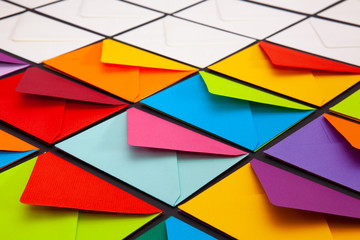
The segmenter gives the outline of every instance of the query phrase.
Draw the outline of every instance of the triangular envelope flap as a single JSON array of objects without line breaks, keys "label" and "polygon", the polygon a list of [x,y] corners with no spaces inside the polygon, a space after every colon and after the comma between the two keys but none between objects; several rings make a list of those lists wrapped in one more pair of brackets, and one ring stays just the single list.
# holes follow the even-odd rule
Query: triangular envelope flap
[{"label": "triangular envelope flap", "polygon": [[216,239],[207,234],[178,219],[174,217],[171,217],[165,221],[168,240],[184,240],[182,239],[191,240],[214,240]]},{"label": "triangular envelope flap", "polygon": [[81,17],[94,18],[137,18],[137,17],[151,14],[152,12],[139,7],[116,0],[82,0],[79,12]]},{"label": "triangular envelope flap", "polygon": [[210,93],[217,95],[239,99],[254,102],[283,107],[301,110],[313,110],[313,108],[308,107],[304,105],[270,94],[247,86],[206,72],[201,71],[200,73]]},{"label": "triangular envelope flap", "polygon": [[258,43],[261,48],[269,58],[272,64],[277,66],[310,69],[329,71],[341,72],[356,73],[360,73],[360,68],[355,67],[345,64],[333,61],[316,56],[298,51],[284,47],[262,41]]},{"label": "triangular envelope flap", "polygon": [[162,211],[105,181],[78,167],[50,153],[46,153],[39,156],[29,180],[20,200],[22,203],[36,205],[60,207],[89,210],[119,213],[148,214],[161,212]]},{"label": "triangular envelope flap", "polygon": [[277,19],[281,20],[284,17],[279,16],[279,12],[278,10],[266,7],[263,7],[264,11],[259,11],[261,6],[256,4],[249,3],[236,0],[215,0],[218,13],[221,19],[225,21],[264,21],[268,20]]},{"label": "triangular envelope flap", "polygon": [[36,147],[4,131],[0,130],[0,151],[24,151],[39,150]]},{"label": "triangular envelope flap", "polygon": [[360,29],[357,27],[340,23],[333,22],[328,20],[324,20],[316,18],[310,18],[309,21],[311,26],[325,47],[332,48],[347,48],[360,47]]},{"label": "triangular envelope flap", "polygon": [[16,91],[23,93],[67,99],[74,100],[97,103],[113,105],[122,105],[126,104],[122,102],[102,94],[86,87],[61,77],[51,73],[35,67],[28,68],[18,85]]},{"label": "triangular envelope flap", "polygon": [[14,41],[29,41],[38,42],[42,41],[53,42],[62,42],[73,41],[86,40],[88,36],[87,34],[84,34],[84,30],[77,29],[68,25],[49,18],[44,17],[40,15],[31,12],[27,12],[18,16],[18,20],[12,34],[11,39]]},{"label": "triangular envelope flap", "polygon": [[29,65],[29,64],[20,60],[10,56],[3,53],[0,53],[0,63],[5,63],[16,64],[25,65]]},{"label": "triangular envelope flap", "polygon": [[157,55],[119,42],[112,40],[108,39],[103,41],[101,58],[101,62],[105,63],[126,65],[142,67],[163,69],[183,71],[196,71],[197,69],[191,67],[163,57]]},{"label": "triangular envelope flap", "polygon": [[360,200],[352,197],[301,177],[291,173],[255,159],[252,159],[251,165],[255,172],[268,197],[270,202],[274,205],[282,207],[292,208],[325,213],[351,217],[360,218]]},{"label": "triangular envelope flap", "polygon": [[243,45],[244,38],[236,35],[225,32],[220,31],[198,24],[197,24],[184,20],[169,16],[162,19],[164,27],[164,32],[166,44],[171,47],[201,46],[212,46],[220,45],[225,46],[229,44],[237,44],[242,43]]},{"label": "triangular envelope flap", "polygon": [[327,119],[330,124],[345,138],[354,148],[360,149],[360,124],[356,123],[340,118],[327,114],[322,115]]},{"label": "triangular envelope flap", "polygon": [[182,151],[226,155],[243,155],[247,153],[197,133],[147,113],[137,109],[133,108],[127,111],[127,134],[128,136],[127,141],[129,145],[136,146]]}]

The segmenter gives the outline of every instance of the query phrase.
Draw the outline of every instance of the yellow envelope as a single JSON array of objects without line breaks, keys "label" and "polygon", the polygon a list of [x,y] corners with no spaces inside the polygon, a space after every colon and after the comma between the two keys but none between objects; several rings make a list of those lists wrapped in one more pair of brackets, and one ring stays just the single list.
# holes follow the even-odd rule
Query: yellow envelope
[{"label": "yellow envelope", "polygon": [[221,61],[209,67],[210,69],[241,80],[284,95],[318,106],[322,106],[355,84],[360,80],[360,68],[355,67],[325,59],[276,45],[264,42],[260,42]]},{"label": "yellow envelope", "polygon": [[255,174],[251,168],[249,163],[228,177],[179,207],[183,211],[216,228],[224,232],[237,239],[247,239],[302,240],[307,239],[328,240],[332,239],[330,230],[324,215],[321,215],[299,210],[277,207],[270,203]]}]

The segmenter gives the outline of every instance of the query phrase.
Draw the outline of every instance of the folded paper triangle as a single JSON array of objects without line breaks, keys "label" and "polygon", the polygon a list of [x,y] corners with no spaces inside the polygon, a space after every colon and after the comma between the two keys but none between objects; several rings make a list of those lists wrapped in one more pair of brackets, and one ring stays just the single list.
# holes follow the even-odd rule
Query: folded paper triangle
[{"label": "folded paper triangle", "polygon": [[0,151],[25,151],[38,150],[38,148],[14,136],[2,130],[0,130]]},{"label": "folded paper triangle", "polygon": [[360,111],[357,109],[360,109],[360,89],[342,101],[334,106],[330,108],[330,111],[334,113],[339,114],[345,117],[350,118],[359,122],[360,122]]},{"label": "folded paper triangle", "polygon": [[330,60],[320,57],[298,51],[266,42],[260,41],[259,45],[261,48],[269,58],[272,63],[277,66],[287,67],[291,67],[309,69],[329,71],[339,72],[354,73],[360,73],[360,68]]},{"label": "folded paper triangle", "polygon": [[33,67],[27,70],[18,85],[15,91],[23,93],[38,95],[54,97],[80,101],[89,102],[99,103],[111,105],[126,105],[122,102],[93,90],[79,84],[71,81],[64,78],[43,70],[39,68]]},{"label": "folded paper triangle", "polygon": [[322,115],[327,119],[330,123],[347,141],[355,148],[360,149],[360,140],[359,135],[360,137],[360,124],[356,123],[340,118],[327,114]]},{"label": "folded paper triangle", "polygon": [[197,133],[175,124],[154,116],[138,109],[132,108],[127,111],[127,140],[128,144],[134,146],[147,147],[172,150],[212,154],[231,155],[243,155],[247,153]]},{"label": "folded paper triangle", "polygon": [[16,64],[29,66],[29,64],[20,60],[10,56],[3,53],[0,53],[0,62],[3,63],[7,63]]},{"label": "folded paper triangle", "polygon": [[331,214],[356,218],[360,218],[360,200],[352,197],[301,177],[263,162],[262,162],[255,159],[251,161],[251,165],[255,172],[261,184],[264,189],[269,200],[272,204],[281,207],[292,208],[304,210]]},{"label": "folded paper triangle", "polygon": [[27,185],[21,197],[20,201],[27,204],[49,206],[69,208],[98,211],[120,213],[145,214],[158,213],[162,211],[105,181],[70,163],[50,153],[46,153],[39,156]]}]

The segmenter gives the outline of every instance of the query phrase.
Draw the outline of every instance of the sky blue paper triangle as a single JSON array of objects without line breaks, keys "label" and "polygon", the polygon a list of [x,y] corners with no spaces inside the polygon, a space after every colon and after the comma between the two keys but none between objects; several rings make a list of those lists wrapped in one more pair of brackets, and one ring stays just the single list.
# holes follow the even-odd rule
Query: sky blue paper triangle
[{"label": "sky blue paper triangle", "polygon": [[28,150],[30,151],[19,152],[1,151],[0,152],[0,168],[1,168],[10,164],[18,160],[23,158],[28,155],[38,150]]},{"label": "sky blue paper triangle", "polygon": [[168,240],[185,240],[183,239],[190,240],[215,240],[217,239],[205,233],[174,217],[170,217],[170,218],[166,220],[166,228],[167,232]]}]

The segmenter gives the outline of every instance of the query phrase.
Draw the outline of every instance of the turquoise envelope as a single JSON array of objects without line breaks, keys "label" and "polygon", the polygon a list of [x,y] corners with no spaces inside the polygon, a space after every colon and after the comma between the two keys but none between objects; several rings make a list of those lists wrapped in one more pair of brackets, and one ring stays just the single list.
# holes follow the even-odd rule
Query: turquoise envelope
[{"label": "turquoise envelope", "polygon": [[162,91],[141,101],[145,105],[182,121],[253,151],[257,150],[282,133],[312,113],[314,109],[298,103],[261,91],[233,81],[205,72],[200,72],[200,74],[194,76],[169,88]]},{"label": "turquoise envelope", "polygon": [[178,219],[174,217],[171,217],[166,220],[162,222],[145,233],[135,240],[217,240],[209,235],[197,229]]},{"label": "turquoise envelope", "polygon": [[[193,152],[178,151],[146,147],[130,146],[127,142],[127,111],[66,140],[57,144],[56,147],[105,172],[172,206],[177,205],[214,178],[247,156],[247,153],[240,156],[223,156],[216,154],[193,153]],[[155,135],[152,137],[156,138],[159,136]]]}]

